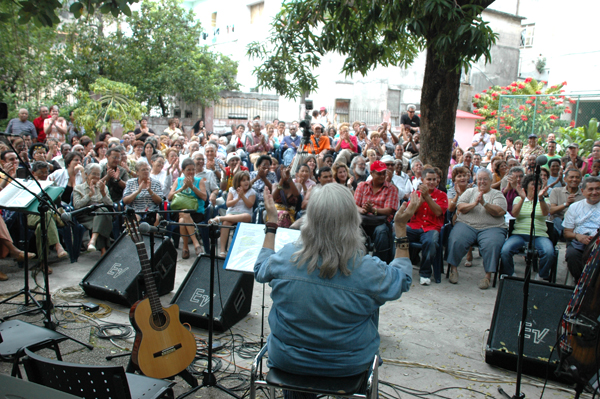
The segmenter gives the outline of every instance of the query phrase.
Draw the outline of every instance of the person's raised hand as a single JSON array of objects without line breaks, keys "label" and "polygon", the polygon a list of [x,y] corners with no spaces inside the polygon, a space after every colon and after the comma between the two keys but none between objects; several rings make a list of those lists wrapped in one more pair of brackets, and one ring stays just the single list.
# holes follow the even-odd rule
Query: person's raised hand
[{"label": "person's raised hand", "polygon": [[418,188],[422,195],[422,197],[424,196],[428,196],[430,193],[429,187],[425,184],[420,184]]},{"label": "person's raised hand", "polygon": [[482,205],[483,201],[483,192],[479,192],[478,196],[476,198],[475,203],[481,203]]},{"label": "person's raised hand", "polygon": [[566,202],[570,205],[571,204],[575,202],[576,198],[575,194],[570,194],[567,198]]},{"label": "person's raised hand", "polygon": [[396,213],[394,217],[394,224],[401,227],[406,225],[406,224],[418,209],[420,204],[420,200],[419,196],[416,191],[415,191],[410,194],[409,201],[411,202],[404,202],[400,208]]},{"label": "person's raised hand", "polygon": [[100,180],[98,184],[98,188],[100,192],[103,197],[106,196],[106,186],[104,181]]},{"label": "person's raised hand", "polygon": [[520,186],[516,188],[517,193],[523,198],[526,198],[526,193],[524,189]]},{"label": "person's raised hand", "polygon": [[542,189],[542,190],[538,192],[538,199],[541,200],[545,197],[548,191],[549,187],[550,186],[547,186]]},{"label": "person's raised hand", "polygon": [[276,223],[278,219],[278,213],[271,192],[268,187],[265,187],[263,193],[264,203],[265,209],[267,213],[267,221]]}]

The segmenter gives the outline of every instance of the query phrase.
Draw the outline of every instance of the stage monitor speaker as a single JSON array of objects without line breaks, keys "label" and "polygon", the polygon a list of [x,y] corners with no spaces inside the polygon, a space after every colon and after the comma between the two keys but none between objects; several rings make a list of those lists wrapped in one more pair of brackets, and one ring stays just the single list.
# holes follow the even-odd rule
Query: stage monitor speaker
[{"label": "stage monitor speaker", "polygon": [[[217,259],[215,269],[213,316],[213,328],[217,331],[225,331],[235,324],[248,314],[251,306],[254,278],[252,274],[223,270],[223,260]],[[180,320],[196,327],[207,329],[208,325],[210,278],[210,256],[203,255],[197,258],[194,264],[176,293],[171,302],[177,304],[180,309]]]},{"label": "stage monitor speaker", "polygon": [[[554,371],[558,362],[558,356],[555,347],[557,339],[557,330],[559,323],[573,292],[573,288],[564,286],[535,281],[531,281],[528,300],[523,363],[523,373],[529,375],[565,382],[554,375]],[[522,315],[523,293],[523,279],[511,277],[501,278],[486,348],[485,359],[486,363],[504,368],[509,370],[516,371],[517,362],[519,331]]]},{"label": "stage monitor speaker", "polygon": [[[141,266],[135,245],[127,234],[122,234],[119,238],[84,278],[80,284],[88,296],[117,303],[126,306],[130,306],[145,296],[145,289],[143,276],[141,272]],[[155,276],[158,295],[164,295],[172,291],[174,287],[177,257],[177,252],[171,239],[159,237],[154,238],[154,255],[151,262],[152,270]],[[147,253],[150,254],[150,237],[144,235],[143,238]]]}]

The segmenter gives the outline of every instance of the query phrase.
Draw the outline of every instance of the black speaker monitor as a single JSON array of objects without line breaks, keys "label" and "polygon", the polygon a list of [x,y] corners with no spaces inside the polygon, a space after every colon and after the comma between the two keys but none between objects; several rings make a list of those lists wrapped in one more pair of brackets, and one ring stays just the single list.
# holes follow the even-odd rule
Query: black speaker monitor
[{"label": "black speaker monitor", "polygon": [[[555,285],[531,280],[527,310],[528,315],[526,321],[523,366],[523,373],[542,378],[546,377],[561,381],[553,374],[559,359],[555,347],[557,339],[557,329],[565,309],[573,292],[573,288],[560,285]],[[518,336],[522,313],[523,293],[523,279],[510,277],[501,279],[486,347],[485,362],[509,370],[516,371],[518,347]]]},{"label": "black speaker monitor", "polygon": [[[225,331],[246,316],[250,312],[254,280],[254,276],[250,274],[231,271],[223,269],[223,260],[217,259],[215,269],[213,316],[213,326],[216,331]],[[194,264],[170,303],[176,303],[180,308],[180,318],[182,322],[187,322],[193,326],[208,329],[208,324],[210,281],[210,257],[202,256],[197,258]]]},{"label": "black speaker monitor", "polygon": [[[128,235],[122,234],[118,239],[84,278],[80,284],[88,296],[117,303],[126,306],[130,306],[145,296],[145,290],[143,276],[141,272],[141,266],[135,245]],[[151,264],[155,278],[158,294],[165,295],[174,289],[177,254],[176,250],[171,239],[155,237],[154,242],[154,253]],[[148,254],[150,254],[150,236],[143,236],[144,243]]]}]

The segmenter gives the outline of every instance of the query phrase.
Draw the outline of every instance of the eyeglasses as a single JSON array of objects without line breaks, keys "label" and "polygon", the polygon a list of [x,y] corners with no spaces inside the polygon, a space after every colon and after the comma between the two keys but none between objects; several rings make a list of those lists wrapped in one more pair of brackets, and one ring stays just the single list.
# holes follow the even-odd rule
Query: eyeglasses
[{"label": "eyeglasses", "polygon": [[395,164],[393,163],[386,163],[386,166],[389,168],[391,168],[395,166]]}]

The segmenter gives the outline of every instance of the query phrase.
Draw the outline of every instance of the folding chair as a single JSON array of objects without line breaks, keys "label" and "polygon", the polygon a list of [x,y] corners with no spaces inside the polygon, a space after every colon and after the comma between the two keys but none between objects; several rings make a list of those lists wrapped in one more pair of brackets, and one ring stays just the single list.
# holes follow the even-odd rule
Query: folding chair
[{"label": "folding chair", "polygon": [[251,373],[250,399],[256,399],[256,392],[259,387],[268,387],[270,399],[275,399],[275,389],[282,389],[297,392],[301,392],[320,395],[358,399],[376,399],[378,395],[378,370],[379,356],[375,355],[370,369],[360,374],[346,377],[332,377],[297,375],[275,368],[271,368],[263,380],[260,374],[262,359],[267,351],[266,344],[261,350],[252,364]]}]

